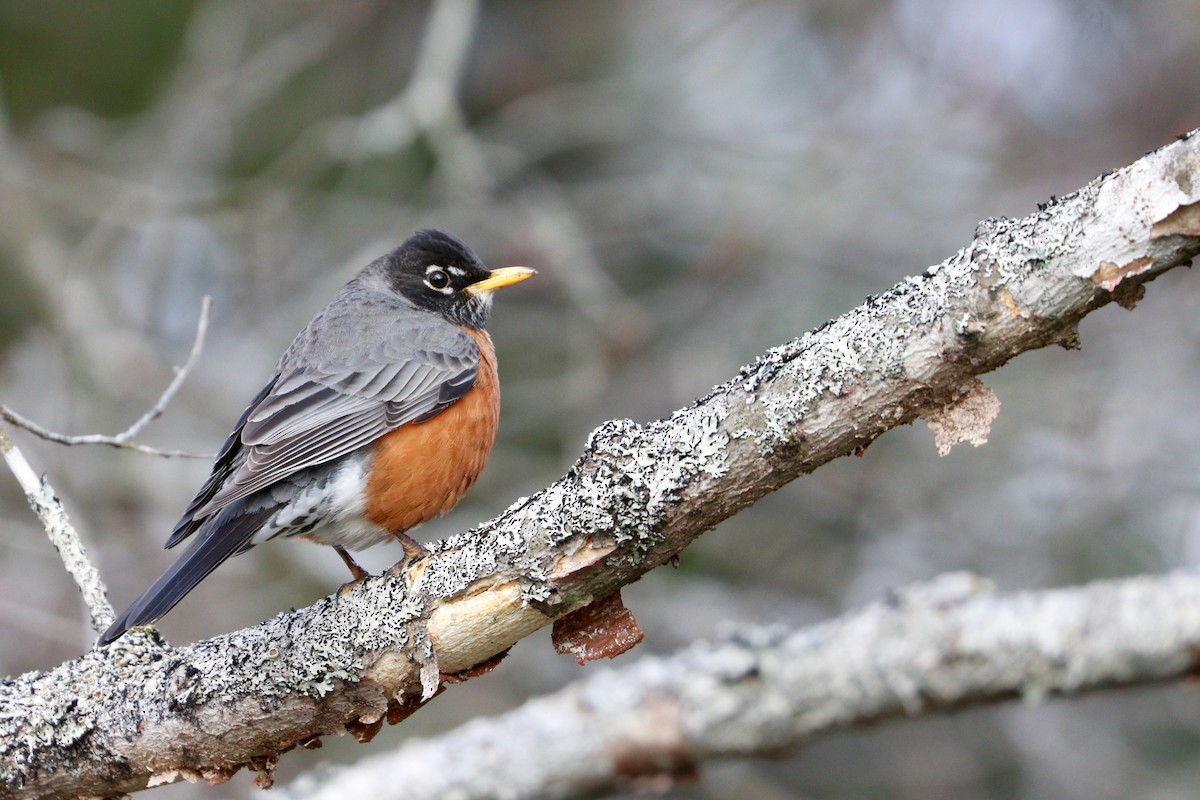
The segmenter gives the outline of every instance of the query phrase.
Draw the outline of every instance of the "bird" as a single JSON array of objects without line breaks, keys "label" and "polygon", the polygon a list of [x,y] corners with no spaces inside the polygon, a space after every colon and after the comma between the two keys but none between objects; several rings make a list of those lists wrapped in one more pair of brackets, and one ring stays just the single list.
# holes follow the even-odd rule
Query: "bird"
[{"label": "bird", "polygon": [[499,389],[494,346],[486,330],[495,291],[531,277],[537,271],[523,266],[489,269],[459,238],[426,228],[359,271],[295,338],[279,361],[270,380],[244,410],[216,457],[209,477],[190,502],[165,544],[169,549],[189,540],[187,550],[98,637],[100,647],[116,640],[129,629],[157,621],[225,560],[273,538],[298,537],[333,546],[357,580],[368,575],[347,552],[398,539],[409,562],[428,553],[407,531],[450,510],[477,479],[490,454],[498,427]]}]

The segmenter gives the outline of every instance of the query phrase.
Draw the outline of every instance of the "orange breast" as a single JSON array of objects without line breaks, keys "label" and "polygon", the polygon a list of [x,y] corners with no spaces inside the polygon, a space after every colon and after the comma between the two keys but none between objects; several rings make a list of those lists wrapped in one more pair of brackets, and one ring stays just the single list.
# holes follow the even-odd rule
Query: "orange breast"
[{"label": "orange breast", "polygon": [[474,482],[483,469],[493,447],[498,424],[500,401],[494,347],[486,331],[465,330],[477,341],[481,355],[475,383],[467,393],[444,411],[423,423],[405,425],[379,439],[371,464],[367,487],[366,517],[373,523],[393,532],[402,532],[451,509]]}]

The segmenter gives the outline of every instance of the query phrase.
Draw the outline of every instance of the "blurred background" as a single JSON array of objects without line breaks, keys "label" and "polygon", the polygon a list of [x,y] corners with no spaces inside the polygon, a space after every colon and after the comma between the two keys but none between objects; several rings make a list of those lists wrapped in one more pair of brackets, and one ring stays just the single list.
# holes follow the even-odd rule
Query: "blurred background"
[{"label": "blurred background", "polygon": [[[114,0],[92,4],[59,1],[0,3],[0,401],[62,433],[117,433],[152,405],[190,349],[202,295],[215,298],[205,353],[175,401],[141,439],[154,446],[214,452],[293,335],[359,267],[426,225],[459,234],[491,265],[532,264],[542,275],[499,297],[492,327],[506,398],[497,451],[476,488],[450,516],[422,530],[431,539],[467,528],[555,479],[573,462],[591,428],[614,416],[644,421],[668,414],[757,356],[966,246],[980,218],[1022,215],[1200,124],[1200,3],[1195,0],[845,0],[694,2],[279,2]],[[1200,284],[1182,270],[1157,281],[1134,313],[1108,307],[1082,323],[1083,350],[1029,352],[987,379],[1004,404],[988,445],[939,458],[923,423],[888,433],[860,459],[841,459],[790,485],[706,535],[683,556],[680,570],[655,572],[624,594],[648,638],[626,661],[748,622],[811,623],[878,598],[887,590],[958,568],[977,571],[1011,591],[1194,566],[1200,561],[1200,413]],[[709,766],[698,783],[668,791],[669,798],[1193,798],[1200,769],[1197,689],[1175,685],[1034,705],[1017,703],[832,736],[783,759]],[[172,560],[160,544],[208,470],[208,462],[44,443],[20,431],[15,439],[63,497],[120,610]],[[48,668],[91,644],[78,593],[7,472],[0,477],[0,673]],[[161,623],[165,637],[180,644],[242,627],[323,596],[347,578],[340,560],[328,549],[289,542],[228,562]],[[280,781],[327,760],[346,761],[516,705],[595,669],[554,654],[545,633],[522,642],[497,671],[451,691],[365,748],[341,739],[282,760]],[[223,786],[156,789],[159,798],[259,796],[245,772]],[[376,570],[398,558],[382,548],[363,557]]]}]

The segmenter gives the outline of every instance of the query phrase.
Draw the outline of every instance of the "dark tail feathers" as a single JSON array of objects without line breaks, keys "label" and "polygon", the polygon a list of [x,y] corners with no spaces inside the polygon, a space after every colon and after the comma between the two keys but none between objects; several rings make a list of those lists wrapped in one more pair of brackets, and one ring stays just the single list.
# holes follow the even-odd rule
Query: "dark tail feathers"
[{"label": "dark tail feathers", "polygon": [[248,512],[242,502],[227,507],[211,518],[179,559],[131,604],[98,639],[98,645],[103,646],[117,639],[130,628],[154,622],[163,616],[218,566],[230,557],[245,549],[256,531],[277,508],[273,506]]}]

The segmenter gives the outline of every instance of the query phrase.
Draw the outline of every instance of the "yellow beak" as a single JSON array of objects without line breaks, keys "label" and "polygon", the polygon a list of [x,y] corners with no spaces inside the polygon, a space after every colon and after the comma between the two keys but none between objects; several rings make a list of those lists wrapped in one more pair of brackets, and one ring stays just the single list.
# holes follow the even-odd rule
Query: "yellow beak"
[{"label": "yellow beak", "polygon": [[491,271],[489,277],[465,287],[462,291],[470,297],[474,297],[486,292],[490,292],[522,281],[537,274],[536,270],[522,266],[514,266],[495,269]]}]

